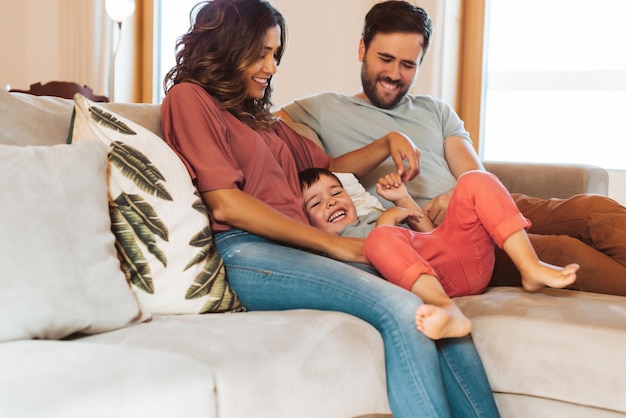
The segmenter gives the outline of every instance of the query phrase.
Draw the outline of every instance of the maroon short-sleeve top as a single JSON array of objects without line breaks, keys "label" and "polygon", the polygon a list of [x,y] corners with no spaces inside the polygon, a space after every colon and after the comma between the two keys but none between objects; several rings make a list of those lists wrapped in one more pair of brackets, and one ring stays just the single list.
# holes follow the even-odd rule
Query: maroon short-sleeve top
[{"label": "maroon short-sleeve top", "polygon": [[[329,168],[330,157],[313,142],[295,132],[282,121],[276,122],[272,131],[255,130],[243,123],[222,107],[220,103],[198,85],[191,83],[180,83],[170,89],[163,103],[161,113],[164,138],[185,163],[196,186],[201,193],[221,189],[239,189],[259,199],[293,219],[308,223],[298,179],[298,171],[313,167]],[[211,228],[215,233],[231,229],[228,225],[218,223],[211,219]]]}]

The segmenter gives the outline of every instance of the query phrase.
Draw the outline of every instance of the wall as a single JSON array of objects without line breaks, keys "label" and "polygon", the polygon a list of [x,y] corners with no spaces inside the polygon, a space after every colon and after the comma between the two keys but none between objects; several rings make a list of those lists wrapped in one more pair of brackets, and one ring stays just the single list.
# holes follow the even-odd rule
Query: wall
[{"label": "wall", "polygon": [[[360,91],[360,63],[358,59],[358,48],[364,17],[371,6],[380,1],[374,0],[319,0],[307,2],[288,0],[272,0],[272,4],[284,15],[288,23],[289,33],[287,50],[274,81],[275,90],[273,96],[274,103],[278,106],[285,104],[296,98],[314,94],[323,91],[334,91],[346,94],[354,94]],[[428,12],[437,30],[412,92],[438,96],[453,103],[455,96],[456,62],[457,54],[448,51],[456,51],[458,46],[458,32],[457,28],[460,0],[412,0],[414,4],[424,7]],[[448,42],[446,52],[443,47],[444,42]]]},{"label": "wall", "polygon": [[626,170],[609,170],[609,196],[623,205],[626,205]]},{"label": "wall", "polygon": [[[0,45],[0,54],[3,58],[0,68],[0,86],[8,85],[17,89],[28,89],[30,85],[36,82],[61,81],[72,81],[90,86],[96,94],[110,95],[109,86],[109,69],[113,42],[117,39],[118,33],[115,23],[107,17],[104,7],[104,0],[0,0],[0,35],[3,41]],[[129,91],[130,71],[125,72],[118,66],[116,73],[116,91]],[[118,59],[128,55],[133,42],[122,42],[118,55]],[[124,22],[122,36],[129,41],[132,34],[132,21]],[[120,94],[120,100],[125,101],[130,95]]]},{"label": "wall", "polygon": [[27,88],[32,82],[50,79],[57,79],[60,72],[60,61],[59,50],[61,29],[57,1],[22,1],[0,0],[0,37],[3,41],[0,45],[0,54],[3,58],[0,68],[0,85],[10,85],[15,88]]},{"label": "wall", "polygon": [[[11,42],[0,43],[0,55],[6,57],[0,69],[0,85],[10,85],[14,88],[25,89],[32,83],[56,80],[70,80],[91,86],[96,93],[110,95],[108,89],[108,51],[118,32],[111,33],[113,23],[102,18],[104,0],[67,0],[0,0],[0,35]],[[329,89],[352,95],[360,90],[360,67],[357,51],[364,15],[377,0],[319,0],[308,2],[288,0],[273,0],[273,4],[285,15],[289,26],[289,40],[288,49],[275,80],[274,101],[276,105],[285,104],[296,98]],[[424,62],[414,91],[454,100],[454,86],[443,80],[454,80],[456,71],[452,70],[446,78],[445,68],[455,53],[443,55],[446,4],[457,4],[461,0],[414,0],[414,3],[426,8],[435,22],[436,32],[431,48]],[[123,61],[130,42],[122,42],[119,53],[115,82],[117,101],[125,101]],[[88,56],[82,50],[80,41],[101,49]],[[92,67],[74,72],[67,62],[79,62],[81,67],[93,62]],[[123,25],[122,41],[130,39],[130,20]],[[446,51],[456,51],[458,44],[453,36],[448,36],[447,41],[452,42]],[[75,16],[61,16],[60,9],[70,10]],[[100,19],[100,27],[92,21]],[[86,19],[90,14],[94,18]]]}]

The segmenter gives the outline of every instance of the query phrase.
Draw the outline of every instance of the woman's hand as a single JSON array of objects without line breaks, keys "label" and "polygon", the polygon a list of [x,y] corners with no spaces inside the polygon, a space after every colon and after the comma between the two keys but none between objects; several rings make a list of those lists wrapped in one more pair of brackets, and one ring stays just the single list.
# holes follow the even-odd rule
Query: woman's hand
[{"label": "woman's hand", "polygon": [[442,223],[444,219],[450,199],[453,193],[454,189],[452,189],[434,198],[425,205],[424,205],[423,209],[431,220],[434,225],[436,226]]},{"label": "woman's hand", "polygon": [[363,249],[364,245],[364,239],[348,237],[334,236],[325,252],[330,257],[340,261],[348,262],[369,263],[369,261],[365,258]]}]

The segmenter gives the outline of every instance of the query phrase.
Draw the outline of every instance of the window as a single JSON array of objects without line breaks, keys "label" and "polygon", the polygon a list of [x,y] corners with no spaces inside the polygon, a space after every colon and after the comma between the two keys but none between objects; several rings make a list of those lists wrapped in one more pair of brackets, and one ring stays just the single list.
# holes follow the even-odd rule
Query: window
[{"label": "window", "polygon": [[487,19],[487,65],[482,147],[483,159],[492,160],[596,164],[608,169],[626,169],[626,160],[621,150],[626,142],[626,56],[623,52],[623,43],[626,38],[626,27],[622,21],[626,8],[624,0],[517,0],[491,1]]},{"label": "window", "polygon": [[155,41],[154,74],[154,78],[155,82],[153,96],[156,103],[160,103],[164,97],[163,84],[164,75],[175,65],[175,49],[178,38],[188,31],[190,23],[190,13],[194,5],[200,2],[200,0],[179,0],[175,1],[167,0],[155,0],[154,8],[155,12],[155,20],[154,25]]}]

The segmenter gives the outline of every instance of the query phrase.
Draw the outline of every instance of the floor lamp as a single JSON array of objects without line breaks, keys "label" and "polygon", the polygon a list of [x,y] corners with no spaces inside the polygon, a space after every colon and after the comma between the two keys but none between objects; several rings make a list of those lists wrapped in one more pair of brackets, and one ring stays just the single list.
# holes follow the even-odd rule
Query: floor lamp
[{"label": "floor lamp", "polygon": [[112,103],[114,101],[115,67],[116,56],[120,45],[121,38],[122,22],[132,15],[135,10],[135,0],[106,0],[105,5],[106,11],[110,18],[117,23],[117,40],[113,32],[112,53],[110,62],[109,77],[109,99]]}]

